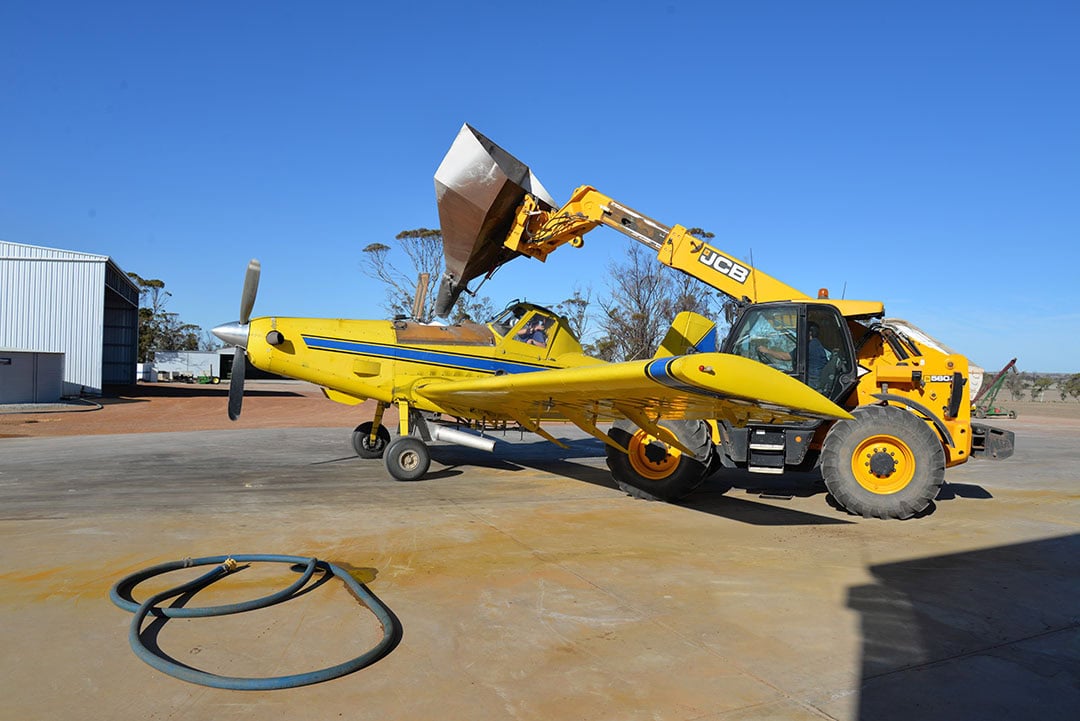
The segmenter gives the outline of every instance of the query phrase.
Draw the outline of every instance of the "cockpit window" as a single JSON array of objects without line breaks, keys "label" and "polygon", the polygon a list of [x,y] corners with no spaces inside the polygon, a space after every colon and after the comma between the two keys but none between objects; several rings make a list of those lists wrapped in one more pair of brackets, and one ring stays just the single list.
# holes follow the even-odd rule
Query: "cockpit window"
[{"label": "cockpit window", "polygon": [[526,307],[516,305],[507,308],[490,321],[492,327],[499,335],[504,336],[513,328],[528,311]]},{"label": "cockpit window", "polygon": [[515,334],[514,339],[530,345],[541,347],[547,347],[549,339],[549,330],[553,323],[553,319],[539,312],[534,312],[525,323]]},{"label": "cockpit window", "polygon": [[579,346],[578,340],[570,330],[566,322],[555,313],[546,308],[526,303],[513,303],[489,321],[489,327],[497,336],[538,347],[551,349],[558,348],[560,353],[572,350],[571,345]]}]

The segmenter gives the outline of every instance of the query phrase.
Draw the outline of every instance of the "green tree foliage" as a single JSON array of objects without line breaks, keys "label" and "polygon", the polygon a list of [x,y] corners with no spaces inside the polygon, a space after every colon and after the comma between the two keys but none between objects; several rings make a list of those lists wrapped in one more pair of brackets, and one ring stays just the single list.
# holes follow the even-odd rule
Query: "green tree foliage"
[{"label": "green tree foliage", "polygon": [[[633,360],[651,357],[675,316],[682,311],[694,311],[716,321],[720,313],[721,294],[700,281],[661,264],[651,252],[638,245],[633,245],[621,262],[614,262],[608,267],[609,296],[597,301],[603,311],[597,324],[601,327],[601,336],[593,346],[598,357],[613,361]],[[698,228],[691,228],[688,232],[701,239],[713,238],[713,234]]]},{"label": "green tree foliage", "polygon": [[181,322],[177,314],[167,312],[165,308],[168,298],[172,296],[165,288],[165,283],[158,279],[145,279],[130,271],[127,275],[137,284],[140,290],[138,362],[149,362],[153,360],[153,353],[159,350],[166,351],[211,349],[216,345],[207,339],[199,326]]},{"label": "green tree foliage", "polygon": [[664,312],[670,301],[669,283],[663,268],[650,253],[636,245],[631,247],[622,262],[612,262],[608,269],[608,297],[598,302],[603,312],[598,322],[603,334],[596,346],[601,358],[612,361],[632,360],[650,357],[662,338],[667,326],[664,320]]},{"label": "green tree foliage", "polygon": [[426,298],[417,321],[428,322],[432,319],[438,286],[444,270],[442,230],[419,228],[399,232],[395,237],[399,248],[404,251],[412,267],[411,273],[402,270],[390,260],[391,247],[382,243],[371,243],[362,250],[368,257],[368,262],[361,271],[384,284],[386,292],[385,310],[392,316],[411,316],[419,279],[425,272],[428,278],[425,288]]},{"label": "green tree foliage", "polygon": [[469,322],[482,323],[491,319],[496,314],[489,297],[477,298],[464,293],[455,304],[451,318],[451,322],[458,324]]},{"label": "green tree foliage", "polygon": [[590,325],[589,310],[592,298],[592,290],[588,289],[575,288],[572,297],[557,304],[554,310],[566,319],[573,333],[584,343],[588,333]]},{"label": "green tree foliage", "polygon": [[1032,400],[1043,400],[1044,394],[1054,383],[1054,379],[1049,376],[1043,376],[1041,375],[1034,378],[1032,382]]},{"label": "green tree foliage", "polygon": [[1004,382],[1005,388],[1008,389],[1013,400],[1023,400],[1024,391],[1026,386],[1025,380],[1021,374],[1015,372],[1006,375]]},{"label": "green tree foliage", "polygon": [[1075,399],[1080,399],[1080,374],[1073,374],[1061,382],[1061,386],[1063,390],[1063,395],[1067,393],[1070,396]]},{"label": "green tree foliage", "polygon": [[[400,231],[394,239],[409,260],[408,269],[396,265],[391,258],[393,247],[382,243],[371,243],[363,249],[368,261],[362,268],[364,274],[382,283],[385,287],[386,297],[383,307],[391,317],[398,316],[411,317],[419,279],[426,273],[428,280],[424,288],[425,300],[419,315],[415,320],[428,323],[433,319],[438,287],[444,271],[443,238],[440,230],[424,228]],[[452,323],[473,322],[485,322],[495,315],[495,309],[489,297],[480,297],[466,292],[461,295],[451,312],[450,319]],[[587,311],[588,298],[576,293],[574,298],[563,303],[582,302]]]}]

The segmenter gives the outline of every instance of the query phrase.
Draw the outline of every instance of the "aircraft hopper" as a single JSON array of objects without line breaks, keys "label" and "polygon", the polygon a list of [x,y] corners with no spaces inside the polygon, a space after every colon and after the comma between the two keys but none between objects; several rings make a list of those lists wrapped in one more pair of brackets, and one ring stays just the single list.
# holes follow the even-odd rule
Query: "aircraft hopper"
[{"label": "aircraft hopper", "polygon": [[435,307],[435,315],[446,317],[470,280],[489,273],[520,254],[505,247],[503,243],[512,225],[516,211],[527,193],[534,196],[547,211],[558,206],[527,166],[466,123],[454,141],[435,174],[436,195],[444,246],[445,268]]}]

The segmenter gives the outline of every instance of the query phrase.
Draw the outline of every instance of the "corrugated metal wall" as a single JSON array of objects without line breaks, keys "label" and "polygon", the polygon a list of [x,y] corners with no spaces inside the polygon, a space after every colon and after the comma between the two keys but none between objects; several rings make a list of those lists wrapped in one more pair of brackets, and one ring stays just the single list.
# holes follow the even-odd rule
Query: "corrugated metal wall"
[{"label": "corrugated metal wall", "polygon": [[33,351],[65,352],[65,394],[101,392],[103,360],[102,353],[106,257],[0,241],[0,347]]}]

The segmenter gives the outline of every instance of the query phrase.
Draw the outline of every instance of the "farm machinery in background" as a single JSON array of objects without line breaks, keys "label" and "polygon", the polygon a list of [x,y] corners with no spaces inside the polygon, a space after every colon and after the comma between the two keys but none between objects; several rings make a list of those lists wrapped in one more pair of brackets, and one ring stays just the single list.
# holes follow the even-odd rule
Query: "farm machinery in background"
[{"label": "farm machinery in background", "polygon": [[1017,373],[1015,366],[1017,359],[1013,358],[994,377],[989,384],[984,384],[972,400],[972,415],[978,418],[998,417],[1017,418],[1016,411],[1004,408],[996,404],[996,398],[999,392],[1004,385],[1009,372]]}]

